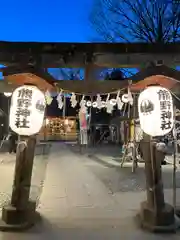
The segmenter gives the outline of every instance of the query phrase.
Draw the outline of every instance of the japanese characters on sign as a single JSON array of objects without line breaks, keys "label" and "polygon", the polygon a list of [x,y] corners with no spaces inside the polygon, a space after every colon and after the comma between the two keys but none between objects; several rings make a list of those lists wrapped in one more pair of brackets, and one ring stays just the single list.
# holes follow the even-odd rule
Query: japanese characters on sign
[{"label": "japanese characters on sign", "polygon": [[45,103],[45,97],[44,95],[37,87],[33,86],[26,85],[18,88],[13,92],[11,102],[9,121],[10,128],[15,132],[20,135],[29,136],[35,134],[39,132],[43,124],[45,108],[46,104]]},{"label": "japanese characters on sign", "polygon": [[173,103],[171,93],[166,89],[162,87],[158,86],[151,86],[146,89],[139,95],[138,104],[138,109],[140,121],[140,124],[143,131],[147,134],[154,137],[159,136],[163,136],[167,134],[173,129],[174,123]]},{"label": "japanese characters on sign", "polygon": [[17,103],[16,116],[16,120],[15,124],[17,128],[29,128],[30,126],[29,118],[31,114],[31,112],[30,108],[32,104],[32,90],[25,88],[18,90]]},{"label": "japanese characters on sign", "polygon": [[173,114],[172,107],[172,98],[170,92],[164,89],[165,90],[160,90],[157,92],[159,99],[160,108],[161,122],[161,129],[163,130],[167,130],[172,129],[173,122],[172,115]]}]

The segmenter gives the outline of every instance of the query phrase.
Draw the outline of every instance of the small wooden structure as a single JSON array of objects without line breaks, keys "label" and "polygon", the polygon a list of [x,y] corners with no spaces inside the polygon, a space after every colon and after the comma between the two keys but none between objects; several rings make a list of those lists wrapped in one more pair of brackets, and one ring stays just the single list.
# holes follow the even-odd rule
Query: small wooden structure
[{"label": "small wooden structure", "polygon": [[45,122],[45,123],[39,134],[38,139],[40,140],[47,139],[45,140],[60,141],[58,140],[67,141],[76,141],[77,139],[77,138],[76,117],[64,117],[66,118],[60,117],[48,117],[47,115]]}]

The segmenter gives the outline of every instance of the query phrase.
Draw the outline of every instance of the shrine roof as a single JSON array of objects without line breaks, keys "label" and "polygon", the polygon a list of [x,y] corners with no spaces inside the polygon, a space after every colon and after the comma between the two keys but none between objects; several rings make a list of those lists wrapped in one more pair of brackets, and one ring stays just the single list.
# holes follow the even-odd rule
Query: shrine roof
[{"label": "shrine roof", "polygon": [[173,91],[179,91],[180,87],[180,81],[177,80],[173,78],[167,77],[169,76],[159,75],[153,75],[148,77],[143,80],[131,85],[130,89],[134,92],[139,92],[146,88],[147,87],[151,85],[157,85],[157,84],[163,87]]}]

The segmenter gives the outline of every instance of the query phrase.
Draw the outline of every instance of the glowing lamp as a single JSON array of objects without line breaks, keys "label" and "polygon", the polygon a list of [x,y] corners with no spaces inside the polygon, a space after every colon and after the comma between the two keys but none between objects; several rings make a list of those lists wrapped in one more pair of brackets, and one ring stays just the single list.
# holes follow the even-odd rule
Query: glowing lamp
[{"label": "glowing lamp", "polygon": [[9,97],[13,94],[10,92],[4,92],[4,96]]},{"label": "glowing lamp", "polygon": [[65,119],[64,124],[66,125],[70,124],[69,123],[68,119]]},{"label": "glowing lamp", "polygon": [[47,126],[49,123],[49,119],[46,118],[45,122]]},{"label": "glowing lamp", "polygon": [[44,93],[39,90],[36,86],[25,85],[15,89],[13,93],[12,93],[10,109],[9,124],[10,128],[19,135],[26,136],[30,136],[38,133],[43,125],[44,121],[44,115],[46,106],[46,102]]},{"label": "glowing lamp", "polygon": [[158,86],[151,86],[146,89],[139,95],[138,102],[138,109],[141,129],[147,134],[154,137],[159,136],[163,136],[167,134],[173,129],[174,123],[174,119],[173,102],[171,93],[165,88]]}]

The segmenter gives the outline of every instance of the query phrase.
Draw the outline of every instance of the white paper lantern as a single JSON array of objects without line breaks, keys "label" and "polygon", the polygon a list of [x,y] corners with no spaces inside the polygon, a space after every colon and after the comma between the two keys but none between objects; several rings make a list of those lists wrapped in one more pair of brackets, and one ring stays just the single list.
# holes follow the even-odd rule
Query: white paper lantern
[{"label": "white paper lantern", "polygon": [[86,105],[88,106],[86,107],[91,107],[92,105],[91,101],[87,101]]},{"label": "white paper lantern", "polygon": [[98,106],[98,104],[95,100],[92,104],[93,109],[94,108],[97,108]]},{"label": "white paper lantern", "polygon": [[110,102],[111,105],[115,106],[117,104],[117,100],[115,99],[111,99]]},{"label": "white paper lantern", "polygon": [[138,100],[138,109],[140,121],[140,125],[143,131],[147,134],[151,136],[163,136],[167,134],[173,129],[174,123],[174,119],[173,102],[171,94],[167,89],[159,86],[152,86],[150,87],[149,87],[140,94]]},{"label": "white paper lantern", "polygon": [[26,136],[37,134],[40,130],[43,124],[44,120],[44,114],[46,106],[46,102],[45,95],[35,86],[25,85],[20,87],[19,87],[13,92],[11,100],[9,123],[10,128],[19,135]]},{"label": "white paper lantern", "polygon": [[124,94],[122,97],[122,102],[127,103],[128,103],[129,99],[128,96],[129,98],[128,94]]}]

